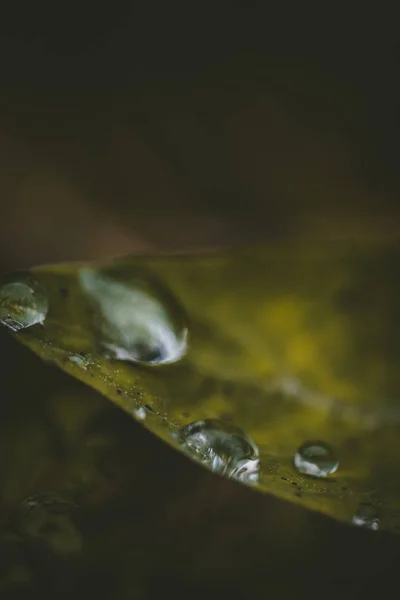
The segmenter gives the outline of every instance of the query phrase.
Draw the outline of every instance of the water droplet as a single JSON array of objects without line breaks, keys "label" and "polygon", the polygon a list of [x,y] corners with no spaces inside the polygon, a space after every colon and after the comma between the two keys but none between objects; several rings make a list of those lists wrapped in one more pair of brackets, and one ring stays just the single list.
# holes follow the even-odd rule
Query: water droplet
[{"label": "water droplet", "polygon": [[72,354],[69,356],[69,360],[75,364],[80,368],[84,370],[86,370],[89,364],[89,360],[85,357],[78,354]]},{"label": "water droplet", "polygon": [[307,442],[300,447],[296,453],[294,459],[294,463],[296,468],[300,473],[316,477],[326,477],[334,473],[338,469],[339,463],[331,447],[325,443],[320,441],[315,441],[311,442]]},{"label": "water droplet", "polygon": [[52,492],[45,492],[27,498],[20,504],[15,518],[18,531],[25,537],[44,543],[55,552],[61,554],[69,554],[74,553],[80,550],[82,546],[82,538],[72,518],[72,512],[77,508],[75,504],[56,493]]},{"label": "water droplet", "polygon": [[139,420],[145,420],[147,415],[146,416],[146,411],[144,407],[137,408],[139,409],[134,410],[134,416]]},{"label": "water droplet", "polygon": [[165,290],[143,278],[137,278],[128,282],[115,279],[91,269],[83,269],[79,275],[81,286],[97,311],[95,325],[100,344],[108,356],[115,359],[155,365],[177,362],[187,352],[187,329],[184,323],[183,314],[175,299]]},{"label": "water droplet", "polygon": [[56,512],[64,512],[76,507],[75,503],[56,492],[49,491],[40,493],[27,497],[20,505],[21,509],[28,510],[34,509],[39,506],[42,506]]},{"label": "water droplet", "polygon": [[372,504],[366,503],[362,503],[358,506],[357,511],[353,517],[352,522],[354,525],[358,526],[375,531],[379,529],[380,521],[378,517],[377,512],[375,508]]},{"label": "water droplet", "polygon": [[240,429],[217,419],[207,419],[187,425],[180,430],[177,437],[180,443],[184,449],[213,471],[247,483],[256,483],[259,476],[259,452],[253,441]]},{"label": "water droplet", "polygon": [[17,273],[2,279],[0,286],[0,322],[14,332],[30,327],[36,324],[43,323],[46,317],[48,310],[48,301],[46,293],[43,287],[28,274],[21,273]]}]

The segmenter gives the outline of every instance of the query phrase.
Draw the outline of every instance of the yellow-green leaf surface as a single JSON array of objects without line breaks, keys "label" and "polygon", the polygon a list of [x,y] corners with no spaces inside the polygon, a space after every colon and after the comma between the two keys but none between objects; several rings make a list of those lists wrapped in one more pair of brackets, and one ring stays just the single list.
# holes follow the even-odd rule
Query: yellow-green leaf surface
[{"label": "yellow-green leaf surface", "polygon": [[[203,419],[219,419],[242,429],[258,447],[260,459],[259,479],[252,486],[347,522],[353,522],[361,503],[371,506],[381,529],[396,531],[400,528],[400,369],[400,323],[399,244],[391,242],[313,243],[298,242],[198,256],[130,257],[103,264],[64,264],[34,268],[29,274],[14,275],[13,280],[29,277],[48,298],[48,311],[44,320],[15,333],[16,338],[40,355],[104,394],[168,443],[182,450],[177,433],[185,426]],[[170,363],[149,365],[111,358],[104,350],[104,328],[91,300],[83,274],[90,272],[96,279],[97,300],[107,296],[108,310],[113,310],[109,286],[121,285],[125,292],[115,297],[115,310],[127,315],[132,308],[128,294],[140,281],[157,291],[159,300],[173,306],[173,318],[187,335]],[[329,445],[340,463],[336,472],[325,479],[299,474],[294,465],[294,454],[303,443],[317,439]]]}]

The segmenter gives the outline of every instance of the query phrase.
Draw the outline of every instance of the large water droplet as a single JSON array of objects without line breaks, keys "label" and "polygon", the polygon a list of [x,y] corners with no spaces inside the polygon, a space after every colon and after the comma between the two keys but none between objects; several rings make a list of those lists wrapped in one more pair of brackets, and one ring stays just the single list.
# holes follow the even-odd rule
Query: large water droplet
[{"label": "large water droplet", "polygon": [[361,503],[358,507],[357,511],[353,517],[352,522],[354,525],[358,526],[375,531],[379,529],[380,521],[378,517],[377,512],[375,508],[372,504],[366,503]]},{"label": "large water droplet", "polygon": [[296,468],[300,473],[316,477],[326,477],[332,474],[337,470],[339,463],[332,448],[322,441],[314,441],[310,442],[306,442],[299,448],[294,457],[294,463]]},{"label": "large water droplet", "polygon": [[190,424],[182,428],[178,434],[178,440],[184,449],[213,471],[234,479],[249,483],[257,482],[259,474],[259,452],[254,442],[240,429],[217,419],[207,419]]},{"label": "large water droplet", "polygon": [[175,299],[166,291],[141,277],[129,282],[117,280],[91,269],[83,269],[79,275],[82,288],[91,301],[97,311],[95,323],[100,345],[110,357],[144,364],[161,364],[177,362],[185,353],[187,346],[187,329],[185,325],[182,312]]},{"label": "large water droplet", "polygon": [[36,324],[43,323],[46,317],[48,310],[48,299],[45,290],[40,284],[27,274],[21,273],[17,273],[3,279],[0,284],[0,322],[14,332],[27,328]]}]

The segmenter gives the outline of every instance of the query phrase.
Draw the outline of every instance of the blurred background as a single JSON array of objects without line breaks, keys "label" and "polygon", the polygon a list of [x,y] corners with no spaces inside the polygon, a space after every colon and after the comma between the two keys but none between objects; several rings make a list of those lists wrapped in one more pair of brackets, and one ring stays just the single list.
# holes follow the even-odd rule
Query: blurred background
[{"label": "blurred background", "polygon": [[222,2],[139,2],[118,0],[112,4],[35,2],[23,7],[17,2],[0,4],[0,255],[3,268],[53,261],[90,258],[135,252],[205,249],[288,236],[339,237],[398,236],[400,186],[398,164],[399,102],[399,47],[396,20],[383,10],[314,8],[308,11],[295,2],[278,6],[255,0]]},{"label": "blurred background", "polygon": [[[400,178],[398,165],[400,52],[397,20],[383,8],[316,6],[308,11],[296,2],[275,5],[258,0],[206,2],[141,2],[117,0],[108,4],[72,1],[51,3],[40,0],[24,5],[17,1],[0,4],[0,270],[4,272],[40,263],[99,258],[130,253],[204,250],[291,237],[330,239],[397,238],[400,232]],[[103,531],[104,513],[96,511],[96,500],[86,502],[88,528],[100,535],[109,552],[100,560],[92,548],[90,568],[78,577],[81,596],[96,590],[97,597],[159,597],[166,590],[178,597],[286,597],[363,598],[385,592],[384,585],[397,581],[398,538],[352,529],[266,496],[260,496],[206,473],[166,448],[134,422],[120,426],[132,444],[132,461],[123,467],[130,491],[124,500],[105,500],[104,510],[117,514],[125,502],[116,534]],[[32,464],[49,465],[41,485],[58,480],[60,459],[46,442],[34,453],[16,452],[28,422],[53,439],[54,422],[60,426],[65,405],[85,392],[14,345],[2,334],[4,400],[1,421],[4,459],[0,466],[3,490],[0,514],[6,517],[12,503],[24,495],[28,479],[21,477],[16,488],[13,459],[20,460],[22,473],[35,473]],[[131,572],[131,564],[148,564],[147,596],[135,591],[129,575],[123,593],[112,595],[121,576],[118,571],[108,589],[99,575],[117,546],[131,553],[124,572]],[[47,589],[49,596],[69,597],[71,590],[53,582]],[[79,463],[81,450],[65,433],[66,445]],[[93,412],[109,410],[105,400],[96,396]],[[38,571],[43,580],[55,565],[41,562]],[[3,438],[11,422],[19,433]],[[61,582],[68,581],[70,571],[63,566]],[[44,409],[32,409],[31,397]],[[139,450],[146,460],[133,461]],[[117,536],[126,529],[123,545]]]}]

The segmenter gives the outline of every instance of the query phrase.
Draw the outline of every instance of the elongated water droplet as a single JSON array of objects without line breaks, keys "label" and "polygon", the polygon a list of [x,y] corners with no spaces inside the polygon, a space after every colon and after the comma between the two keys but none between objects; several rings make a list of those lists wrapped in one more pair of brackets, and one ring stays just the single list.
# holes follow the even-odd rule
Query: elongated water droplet
[{"label": "elongated water droplet", "polygon": [[51,511],[60,513],[69,511],[70,510],[76,508],[76,504],[69,499],[56,492],[49,491],[36,494],[28,497],[20,504],[20,510],[28,512],[32,510],[36,510],[38,507],[42,507]]},{"label": "elongated water droplet", "polygon": [[379,529],[380,521],[378,517],[377,512],[375,508],[372,504],[366,503],[361,503],[358,507],[356,512],[352,519],[352,523],[357,526],[358,526],[375,531]]},{"label": "elongated water droplet", "polygon": [[296,468],[300,473],[316,477],[326,477],[332,474],[337,470],[339,463],[332,448],[322,441],[314,441],[310,442],[306,442],[299,448],[294,457],[294,463]]},{"label": "elongated water droplet", "polygon": [[176,301],[166,290],[161,291],[159,287],[139,277],[128,282],[115,279],[91,269],[83,269],[79,275],[81,286],[96,310],[95,326],[101,346],[109,356],[115,359],[155,365],[176,362],[185,354],[187,346],[187,331],[181,310]]},{"label": "elongated water droplet", "polygon": [[0,284],[0,322],[14,332],[27,328],[40,323],[44,323],[48,310],[48,301],[46,293],[43,287],[28,274],[21,273],[17,273],[3,279]]},{"label": "elongated water droplet", "polygon": [[242,430],[217,419],[208,419],[193,423],[182,428],[178,435],[178,440],[184,449],[213,471],[234,479],[249,483],[257,482],[259,474],[259,454],[257,446]]}]

